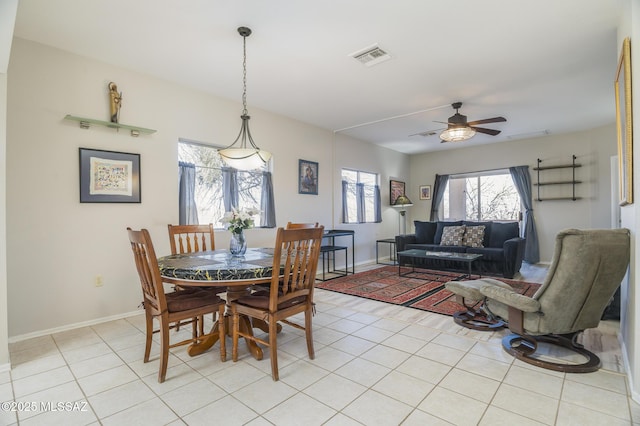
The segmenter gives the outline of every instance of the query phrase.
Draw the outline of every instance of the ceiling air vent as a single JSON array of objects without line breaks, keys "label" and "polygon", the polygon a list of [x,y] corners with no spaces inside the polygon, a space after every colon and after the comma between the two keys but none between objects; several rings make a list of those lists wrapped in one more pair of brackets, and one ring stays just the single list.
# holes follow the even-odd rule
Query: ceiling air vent
[{"label": "ceiling air vent", "polygon": [[391,56],[385,51],[376,45],[374,45],[366,48],[353,53],[349,55],[364,65],[369,67],[391,59]]}]

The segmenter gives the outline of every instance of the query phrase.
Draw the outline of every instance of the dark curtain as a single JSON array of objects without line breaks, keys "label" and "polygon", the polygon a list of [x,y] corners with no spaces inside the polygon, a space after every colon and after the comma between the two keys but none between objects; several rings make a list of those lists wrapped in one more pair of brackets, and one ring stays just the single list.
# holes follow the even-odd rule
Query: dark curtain
[{"label": "dark curtain", "polygon": [[536,229],[533,211],[532,196],[532,188],[530,175],[528,166],[518,166],[509,168],[511,176],[525,208],[524,223],[524,232],[523,236],[526,240],[525,247],[524,260],[529,263],[534,264],[540,262],[539,249],[539,242]]},{"label": "dark curtain", "polygon": [[361,223],[365,222],[366,217],[365,210],[365,191],[363,183],[356,183],[356,199],[357,219],[357,223]]},{"label": "dark curtain", "polygon": [[198,224],[198,217],[195,199],[195,165],[190,163],[179,162],[179,225],[185,225]]},{"label": "dark curtain", "polygon": [[239,201],[238,187],[237,178],[237,169],[228,167],[222,167],[223,185],[223,200],[225,212],[229,212],[233,209],[238,209]]},{"label": "dark curtain", "polygon": [[382,221],[381,204],[381,200],[380,189],[379,185],[375,185],[374,188],[374,209],[375,215],[374,222],[377,223],[381,223]]},{"label": "dark curtain", "polygon": [[439,220],[439,212],[438,210],[443,198],[447,184],[449,179],[449,175],[436,175],[432,193],[432,201],[430,215],[430,221],[435,221]]},{"label": "dark curtain", "polygon": [[262,173],[262,183],[261,206],[261,227],[273,228],[276,226],[275,207],[272,178],[271,172],[266,171]]},{"label": "dark curtain", "polygon": [[347,200],[348,189],[348,185],[349,185],[347,181],[343,180],[342,183],[342,223],[349,223],[349,218]]}]

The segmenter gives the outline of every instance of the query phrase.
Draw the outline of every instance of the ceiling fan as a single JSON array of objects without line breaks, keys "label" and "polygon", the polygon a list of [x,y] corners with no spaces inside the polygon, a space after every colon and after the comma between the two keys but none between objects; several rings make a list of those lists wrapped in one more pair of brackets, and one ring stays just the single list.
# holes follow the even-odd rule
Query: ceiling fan
[{"label": "ceiling fan", "polygon": [[[457,112],[449,118],[447,122],[439,122],[447,125],[447,128],[440,135],[441,143],[450,142],[464,141],[471,138],[477,133],[482,133],[494,136],[502,132],[499,130],[477,127],[477,125],[491,123],[504,122],[508,121],[503,117],[497,117],[467,122],[467,117],[458,112],[462,105],[462,102],[456,102],[451,105]],[[420,135],[425,136],[436,134],[435,130],[419,133],[410,136]]]}]

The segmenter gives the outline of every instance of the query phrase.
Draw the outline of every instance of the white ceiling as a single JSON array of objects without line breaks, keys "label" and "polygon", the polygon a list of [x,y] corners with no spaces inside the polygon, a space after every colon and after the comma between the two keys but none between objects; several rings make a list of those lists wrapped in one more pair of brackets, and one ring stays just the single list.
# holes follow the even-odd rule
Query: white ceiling
[{"label": "white ceiling", "polygon": [[[254,32],[247,40],[248,111],[258,107],[403,152],[412,153],[528,138],[547,132],[557,134],[593,128],[615,122],[613,86],[617,62],[616,27],[620,14],[619,0],[394,0],[241,0],[19,0],[14,35],[175,82],[240,102],[242,91],[242,38],[235,29],[248,25]],[[508,121],[484,126],[503,131],[496,137],[479,134],[468,142],[441,144],[438,135],[427,137],[409,135],[444,127],[439,123],[455,113],[449,104],[458,100],[464,103],[461,111],[470,121],[503,115]],[[392,55],[392,60],[367,68],[348,55],[375,43]]]}]

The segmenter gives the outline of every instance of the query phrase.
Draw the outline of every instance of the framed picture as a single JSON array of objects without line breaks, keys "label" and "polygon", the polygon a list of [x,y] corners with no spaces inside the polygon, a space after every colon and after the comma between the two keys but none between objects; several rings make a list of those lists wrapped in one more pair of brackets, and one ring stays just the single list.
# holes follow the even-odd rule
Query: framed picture
[{"label": "framed picture", "polygon": [[141,203],[140,178],[140,155],[128,153],[80,148],[79,153],[80,165],[80,203]]},{"label": "framed picture", "polygon": [[298,190],[299,194],[307,194],[318,195],[318,163],[316,162],[299,159],[298,184]]},{"label": "framed picture", "polygon": [[390,180],[390,205],[394,205],[397,198],[402,195],[405,195],[405,183],[400,181],[392,180]]},{"label": "framed picture", "polygon": [[423,185],[419,187],[420,193],[420,199],[423,200],[430,200],[431,198],[431,185]]},{"label": "framed picture", "polygon": [[619,167],[620,205],[625,205],[633,203],[633,155],[632,122],[632,108],[631,67],[631,57],[630,38],[625,38],[623,43],[615,81],[616,118]]}]

